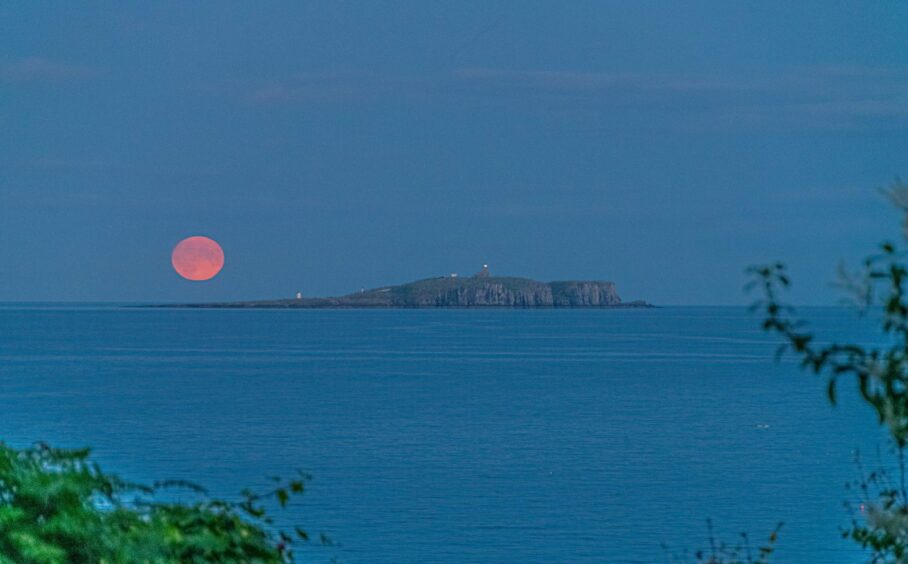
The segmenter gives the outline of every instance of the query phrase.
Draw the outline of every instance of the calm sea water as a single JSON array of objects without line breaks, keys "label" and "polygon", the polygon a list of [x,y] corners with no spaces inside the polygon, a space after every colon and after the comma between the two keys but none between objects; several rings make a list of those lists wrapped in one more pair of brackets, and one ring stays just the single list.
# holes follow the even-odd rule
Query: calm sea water
[{"label": "calm sea water", "polygon": [[[303,468],[316,476],[306,495],[285,516],[333,537],[341,547],[304,551],[315,562],[337,557],[346,562],[666,562],[662,542],[678,551],[706,546],[706,517],[714,519],[720,535],[731,540],[742,529],[762,540],[779,520],[785,521],[778,552],[779,562],[855,562],[862,555],[839,537],[838,528],[847,523],[845,482],[857,477],[853,452],[858,447],[872,463],[885,441],[870,412],[849,393],[835,409],[825,401],[825,381],[773,361],[774,340],[758,331],[756,318],[739,308],[667,308],[647,310],[433,311],[291,311],[175,310],[7,305],[0,308],[0,436],[17,447],[43,439],[61,446],[91,445],[102,465],[131,479],[190,478],[228,497],[246,486],[265,486],[267,477]],[[833,339],[871,341],[875,334],[855,325],[845,309],[806,309],[817,331]]]}]

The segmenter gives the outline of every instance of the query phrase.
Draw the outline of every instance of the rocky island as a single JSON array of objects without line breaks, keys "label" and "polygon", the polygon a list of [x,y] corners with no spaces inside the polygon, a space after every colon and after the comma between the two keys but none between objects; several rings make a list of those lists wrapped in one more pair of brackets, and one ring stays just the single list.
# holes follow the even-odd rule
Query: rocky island
[{"label": "rocky island", "polygon": [[303,297],[299,293],[295,298],[270,300],[187,304],[166,307],[218,308],[469,308],[490,307],[513,308],[608,308],[653,307],[642,301],[622,302],[612,281],[569,281],[541,282],[521,277],[492,276],[485,265],[481,271],[472,277],[459,277],[455,274],[421,280],[405,284],[368,289],[337,297]]}]

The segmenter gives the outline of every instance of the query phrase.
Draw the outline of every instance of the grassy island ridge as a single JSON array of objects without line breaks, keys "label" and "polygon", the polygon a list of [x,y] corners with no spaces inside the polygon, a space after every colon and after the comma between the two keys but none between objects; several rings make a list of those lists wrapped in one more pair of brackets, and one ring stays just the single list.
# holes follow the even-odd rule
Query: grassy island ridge
[{"label": "grassy island ridge", "polygon": [[590,307],[594,308],[639,307],[652,307],[642,301],[622,302],[612,281],[572,281],[542,282],[520,277],[490,276],[485,268],[480,273],[472,277],[445,276],[426,279],[399,285],[368,289],[338,297],[279,299],[275,300],[182,304],[176,307],[241,308],[425,308],[470,307],[556,308]]}]

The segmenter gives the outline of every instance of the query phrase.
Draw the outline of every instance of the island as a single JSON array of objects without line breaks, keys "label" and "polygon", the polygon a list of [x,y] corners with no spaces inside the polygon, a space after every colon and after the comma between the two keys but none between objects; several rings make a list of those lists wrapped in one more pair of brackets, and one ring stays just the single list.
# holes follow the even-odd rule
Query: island
[{"label": "island", "polygon": [[398,285],[367,289],[337,297],[304,297],[299,292],[294,298],[250,301],[195,303],[160,305],[156,307],[206,308],[449,308],[636,308],[653,306],[640,300],[623,303],[612,281],[567,281],[541,282],[526,278],[506,276],[492,276],[486,265],[480,272],[470,277],[463,277],[453,274]]}]

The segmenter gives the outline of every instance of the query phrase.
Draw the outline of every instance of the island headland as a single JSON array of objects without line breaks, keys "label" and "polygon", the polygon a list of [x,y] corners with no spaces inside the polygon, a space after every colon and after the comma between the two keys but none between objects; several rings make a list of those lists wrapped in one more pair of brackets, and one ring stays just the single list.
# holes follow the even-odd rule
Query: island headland
[{"label": "island headland", "polygon": [[295,298],[252,301],[220,302],[158,305],[158,307],[213,308],[464,308],[496,307],[501,308],[613,308],[654,307],[643,301],[623,302],[617,292],[615,284],[609,281],[581,281],[577,280],[542,282],[520,277],[492,276],[485,265],[480,272],[470,277],[460,277],[455,274],[416,281],[405,284],[368,289],[337,297],[304,297],[298,293]]}]

